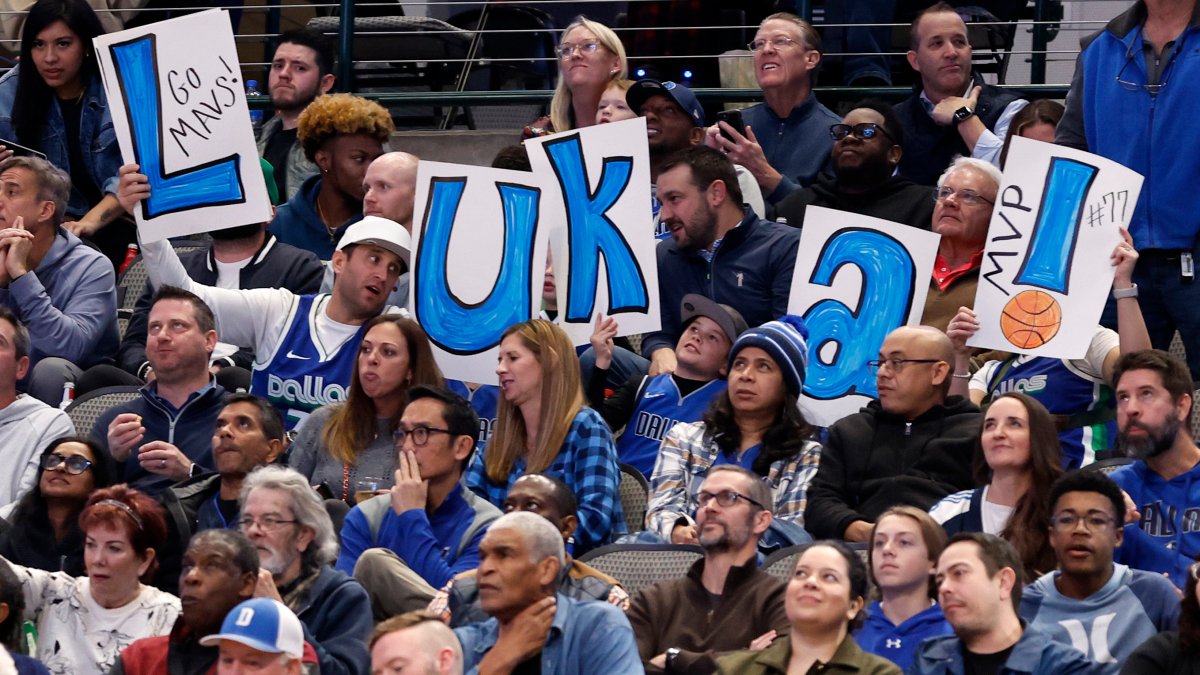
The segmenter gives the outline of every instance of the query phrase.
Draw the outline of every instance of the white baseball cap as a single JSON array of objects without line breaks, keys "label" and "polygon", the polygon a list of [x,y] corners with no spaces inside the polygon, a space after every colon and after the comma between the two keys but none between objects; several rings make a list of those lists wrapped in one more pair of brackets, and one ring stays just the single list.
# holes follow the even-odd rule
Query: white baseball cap
[{"label": "white baseball cap", "polygon": [[368,243],[384,248],[394,253],[409,264],[412,245],[411,235],[403,226],[396,222],[379,216],[366,216],[361,220],[349,226],[338,243],[336,250],[342,250],[351,244]]}]

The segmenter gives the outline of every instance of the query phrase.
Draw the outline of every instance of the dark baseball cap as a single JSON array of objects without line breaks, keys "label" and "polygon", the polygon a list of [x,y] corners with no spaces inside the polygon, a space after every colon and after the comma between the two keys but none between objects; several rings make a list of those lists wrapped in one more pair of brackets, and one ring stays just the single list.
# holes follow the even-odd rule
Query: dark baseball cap
[{"label": "dark baseball cap", "polygon": [[736,341],[739,336],[748,329],[748,324],[737,310],[727,305],[717,303],[703,295],[695,294],[686,294],[683,299],[681,305],[681,322],[683,326],[687,326],[694,317],[704,316],[717,323],[732,343]]},{"label": "dark baseball cap", "polygon": [[640,116],[642,105],[653,96],[660,95],[667,95],[680,106],[691,120],[694,126],[701,127],[706,123],[703,109],[694,93],[686,87],[670,81],[662,82],[651,79],[644,79],[636,82],[631,86],[626,95],[626,101],[629,107]]}]

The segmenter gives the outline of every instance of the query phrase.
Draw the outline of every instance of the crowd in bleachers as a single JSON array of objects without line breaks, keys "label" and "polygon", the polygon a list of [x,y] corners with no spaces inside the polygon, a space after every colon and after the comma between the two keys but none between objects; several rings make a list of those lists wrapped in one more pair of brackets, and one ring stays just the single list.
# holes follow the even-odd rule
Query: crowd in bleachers
[{"label": "crowd in bleachers", "polygon": [[[274,220],[212,230],[200,240],[137,242],[133,216],[152,189],[140,166],[123,163],[90,39],[106,31],[86,0],[36,0],[24,20],[19,64],[0,79],[0,448],[9,470],[0,487],[0,673],[819,673],[1191,673],[1200,671],[1200,454],[1191,427],[1200,348],[1193,263],[1200,224],[1188,196],[1199,173],[1189,118],[1200,16],[1196,0],[1141,0],[1084,42],[1066,104],[1022,98],[974,73],[966,25],[952,4],[934,3],[912,20],[908,63],[920,81],[900,104],[864,99],[838,115],[818,101],[814,83],[822,58],[822,33],[792,13],[766,15],[749,46],[763,101],[713,121],[688,86],[650,79],[631,82],[622,36],[581,16],[558,39],[560,79],[547,115],[513,134],[514,141],[642,116],[646,124],[662,328],[628,340],[614,317],[598,316],[589,345],[577,348],[560,325],[553,262],[547,262],[540,315],[503,332],[494,385],[447,380],[408,304],[418,157],[388,148],[396,126],[384,106],[336,88],[329,38],[305,29],[281,35],[267,82],[274,111],[257,138]],[[969,348],[980,325],[973,308],[1010,139],[1019,135],[1087,150],[1126,165],[1146,178],[1130,223],[1108,258],[1083,264],[1112,267],[1112,297],[1081,358],[1054,359]],[[805,417],[801,392],[822,348],[787,304],[808,205],[874,216],[940,234],[921,324],[893,329],[868,361],[878,395],[859,411],[819,429]],[[497,154],[495,167],[530,170],[519,144]],[[1164,352],[1178,333],[1187,361]]]}]

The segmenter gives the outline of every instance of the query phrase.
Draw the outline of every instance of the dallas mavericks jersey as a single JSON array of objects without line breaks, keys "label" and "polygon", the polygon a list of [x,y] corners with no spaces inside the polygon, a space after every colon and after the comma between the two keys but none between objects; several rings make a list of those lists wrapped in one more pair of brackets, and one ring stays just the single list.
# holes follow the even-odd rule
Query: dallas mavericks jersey
[{"label": "dallas mavericks jersey", "polygon": [[617,449],[620,462],[633,466],[648,478],[653,471],[663,437],[675,424],[699,421],[712,400],[726,389],[726,381],[722,379],[713,380],[686,396],[682,396],[672,374],[662,374],[650,379],[642,391],[630,420],[617,442]]},{"label": "dallas mavericks jersey", "polygon": [[1113,411],[1108,421],[1063,430],[1059,433],[1064,468],[1072,470],[1094,462],[1097,452],[1113,447],[1116,437],[1115,406],[1113,392],[1107,384],[1080,371],[1066,361],[1047,357],[1022,357],[1017,358],[1002,380],[994,381],[995,370],[987,374],[989,394],[996,396],[1013,391],[1022,392],[1036,399],[1055,415],[1071,415],[1089,411]]},{"label": "dallas mavericks jersey", "polygon": [[350,379],[356,364],[356,359],[364,331],[362,327],[348,339],[328,353],[314,339],[316,318],[320,315],[329,299],[329,295],[305,295],[296,297],[286,323],[290,327],[267,362],[254,362],[251,392],[268,399],[280,412],[284,419],[285,426],[289,431],[314,410],[325,405],[345,400]]},{"label": "dallas mavericks jersey", "polygon": [[479,417],[480,426],[476,448],[479,453],[483,451],[493,432],[497,417],[498,401],[500,394],[499,386],[493,385],[478,384],[473,391],[463,381],[447,379],[446,384],[448,388],[468,401]]}]

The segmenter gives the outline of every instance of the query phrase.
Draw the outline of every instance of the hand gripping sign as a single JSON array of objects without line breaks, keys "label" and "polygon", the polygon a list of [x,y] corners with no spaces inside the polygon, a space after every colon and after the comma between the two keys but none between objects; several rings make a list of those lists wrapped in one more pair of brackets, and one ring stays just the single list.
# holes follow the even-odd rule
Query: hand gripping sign
[{"label": "hand gripping sign", "polygon": [[429,335],[438,363],[448,378],[494,384],[497,347],[505,328],[539,315],[548,248],[552,239],[561,242],[562,252],[554,257],[556,286],[567,300],[558,302],[560,321],[579,345],[587,342],[595,312],[619,315],[624,334],[657,329],[659,320],[656,264],[650,210],[648,163],[644,120],[638,119],[561,134],[527,145],[535,171],[523,172],[422,161],[418,169],[410,301],[413,315]]},{"label": "hand gripping sign", "polygon": [[94,44],[124,162],[138,164],[149,179],[151,194],[135,211],[141,239],[147,241],[266,221],[272,214],[250,122],[233,34],[226,11],[211,10],[95,38]]},{"label": "hand gripping sign", "polygon": [[866,216],[810,205],[806,211],[789,301],[789,312],[803,316],[809,328],[809,365],[801,402],[811,422],[824,427],[860,408],[877,395],[874,376],[866,362],[877,358],[886,334],[903,325],[919,325],[940,236],[927,231]]},{"label": "hand gripping sign", "polygon": [[1069,359],[1085,356],[1111,288],[1114,272],[1108,258],[1120,239],[1119,228],[1128,226],[1143,180],[1139,174],[1107,159],[1078,150],[1018,137],[1012,140],[1003,181],[993,212],[974,307],[981,328],[968,342],[968,346]]}]

